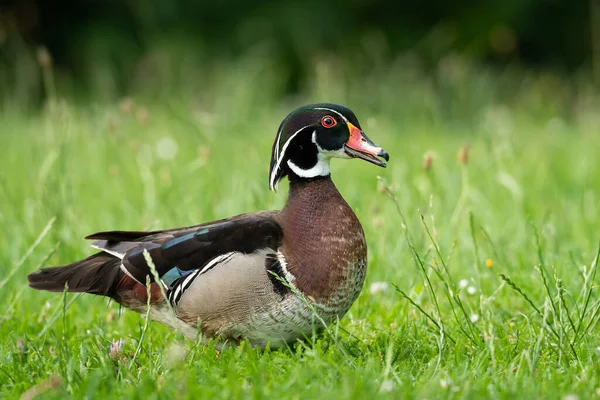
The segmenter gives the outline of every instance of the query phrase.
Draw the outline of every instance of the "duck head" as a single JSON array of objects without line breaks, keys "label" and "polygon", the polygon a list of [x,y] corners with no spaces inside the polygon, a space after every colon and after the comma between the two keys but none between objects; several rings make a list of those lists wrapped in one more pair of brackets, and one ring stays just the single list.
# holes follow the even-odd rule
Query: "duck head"
[{"label": "duck head", "polygon": [[348,108],[340,105],[328,103],[321,103],[303,106],[290,113],[282,122],[279,127],[272,150],[269,179],[270,190],[276,190],[278,182],[287,175],[305,179],[330,175],[330,159],[335,157],[340,158],[358,158],[369,162],[381,167],[387,166],[380,158],[389,161],[389,154],[373,143],[362,130],[354,113]]}]

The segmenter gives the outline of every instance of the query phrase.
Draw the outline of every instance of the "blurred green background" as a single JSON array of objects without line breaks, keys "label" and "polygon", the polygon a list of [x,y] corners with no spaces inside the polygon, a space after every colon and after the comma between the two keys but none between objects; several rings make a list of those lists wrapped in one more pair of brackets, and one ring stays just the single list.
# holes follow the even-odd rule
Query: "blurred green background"
[{"label": "blurred green background", "polygon": [[[26,391],[54,387],[45,398],[274,398],[530,398],[600,398],[600,296],[597,276],[600,216],[600,95],[600,0],[406,1],[165,1],[24,0],[0,3],[0,307],[0,398],[20,398]],[[391,154],[386,170],[354,160],[331,162],[334,181],[363,224],[369,248],[369,268],[365,289],[350,311],[322,341],[288,352],[216,351],[212,348],[196,346],[160,324],[149,324],[146,336],[141,332],[143,319],[99,298],[32,291],[25,275],[43,266],[62,265],[90,255],[93,251],[82,237],[101,230],[160,229],[193,224],[251,211],[283,207],[287,184],[276,194],[268,191],[269,155],[278,126],[287,113],[306,102],[337,102],[353,109],[368,135]],[[110,343],[124,339],[123,359],[111,359]],[[188,359],[172,364],[170,353],[185,346]]]},{"label": "blurred green background", "polygon": [[[251,80],[261,72],[275,80],[268,89],[276,99],[304,93],[311,88],[318,66],[332,65],[334,74],[344,74],[349,79],[360,80],[379,72],[378,79],[394,83],[400,92],[410,88],[397,82],[400,77],[412,82],[416,73],[435,78],[431,83],[436,90],[443,90],[445,75],[472,74],[471,68],[491,68],[495,75],[519,72],[511,81],[515,86],[528,79],[529,75],[550,74],[587,88],[594,83],[594,69],[598,77],[600,2],[555,0],[457,1],[428,0],[423,2],[378,0],[283,1],[261,0],[256,1],[230,0],[216,2],[164,1],[23,0],[4,3],[0,8],[0,99],[2,105],[28,109],[37,109],[52,90],[77,100],[110,101],[132,93],[151,96],[185,93],[196,96],[210,89],[215,77],[234,63],[242,65],[239,72]],[[40,64],[52,62],[53,80],[51,87],[44,83]]]}]

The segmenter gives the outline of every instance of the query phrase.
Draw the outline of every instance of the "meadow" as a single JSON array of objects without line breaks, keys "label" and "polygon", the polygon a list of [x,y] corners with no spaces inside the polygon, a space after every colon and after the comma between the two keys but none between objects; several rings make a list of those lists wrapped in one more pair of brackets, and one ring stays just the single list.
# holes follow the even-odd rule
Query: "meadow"
[{"label": "meadow", "polygon": [[[231,66],[203,82],[165,91],[149,86],[125,99],[79,102],[54,91],[40,113],[24,112],[7,102],[0,112],[0,398],[66,398],[325,398],[532,398],[587,399],[600,397],[600,299],[597,274],[600,242],[599,97],[585,84],[550,73],[502,72],[483,70],[451,58],[431,77],[400,63],[360,76],[328,62],[317,64],[312,82],[298,97],[280,101],[277,75],[255,60]],[[26,275],[42,266],[61,265],[93,253],[83,236],[107,229],[152,229],[185,226],[250,211],[283,207],[288,185],[283,181],[277,194],[268,190],[268,169],[271,146],[281,119],[296,106],[313,101],[341,102],[355,111],[367,135],[391,154],[386,170],[355,160],[333,160],[332,178],[361,221],[368,241],[369,267],[364,291],[347,315],[323,334],[288,349],[259,351],[246,345],[222,351],[185,340],[181,335],[104,299],[89,295],[38,292],[28,288]]]}]

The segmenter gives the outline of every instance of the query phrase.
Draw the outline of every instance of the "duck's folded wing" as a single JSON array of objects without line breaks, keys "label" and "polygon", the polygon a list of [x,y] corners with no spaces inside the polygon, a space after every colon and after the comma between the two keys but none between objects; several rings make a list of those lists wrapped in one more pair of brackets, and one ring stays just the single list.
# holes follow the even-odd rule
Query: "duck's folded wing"
[{"label": "duck's folded wing", "polygon": [[232,218],[186,228],[146,232],[117,231],[97,233],[86,237],[93,240],[92,246],[121,259],[123,271],[132,278],[141,283],[145,282],[148,275],[154,279],[144,252],[147,252],[159,276],[164,276],[175,268],[180,272],[180,277],[203,269],[232,253],[250,254],[263,249],[277,250],[281,243],[283,236],[282,228],[274,218],[275,212],[247,214]]}]

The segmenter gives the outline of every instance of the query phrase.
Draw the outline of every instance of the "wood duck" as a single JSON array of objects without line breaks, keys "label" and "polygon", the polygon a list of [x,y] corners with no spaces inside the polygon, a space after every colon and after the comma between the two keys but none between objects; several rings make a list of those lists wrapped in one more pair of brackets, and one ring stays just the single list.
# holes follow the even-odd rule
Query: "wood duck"
[{"label": "wood duck", "polygon": [[[330,158],[359,158],[381,167],[387,167],[378,157],[389,161],[389,155],[366,136],[353,112],[342,105],[324,103],[307,105],[292,111],[280,124],[272,149],[268,187],[275,191],[280,180],[287,176],[290,182],[287,202],[282,210],[252,212],[189,227],[150,231],[110,231],[95,233],[86,237],[99,252],[69,265],[44,268],[27,276],[33,289],[60,292],[82,292],[110,297],[123,306],[140,313],[146,313],[149,303],[151,318],[183,333],[187,339],[196,340],[200,334],[203,341],[213,339],[219,347],[246,340],[254,346],[275,348],[295,342],[344,316],[362,290],[367,266],[367,246],[360,222],[336,188],[330,177]],[[153,278],[152,263],[159,278],[158,282]]]}]

